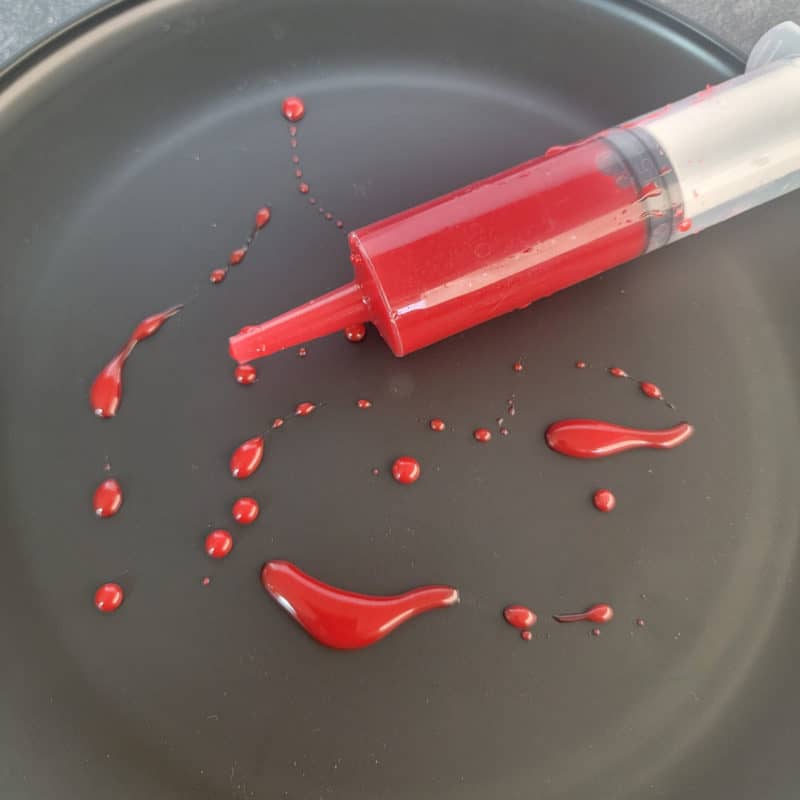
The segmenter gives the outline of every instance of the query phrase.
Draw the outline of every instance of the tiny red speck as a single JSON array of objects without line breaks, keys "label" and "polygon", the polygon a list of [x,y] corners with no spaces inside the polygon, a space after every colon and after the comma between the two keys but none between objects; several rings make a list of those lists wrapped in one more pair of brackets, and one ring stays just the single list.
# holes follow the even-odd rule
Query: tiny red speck
[{"label": "tiny red speck", "polygon": [[395,460],[392,466],[392,476],[398,483],[409,484],[416,482],[419,478],[421,474],[421,468],[419,462],[411,456],[401,456]]},{"label": "tiny red speck", "polygon": [[359,399],[357,402],[357,407],[360,409],[368,409],[372,407],[372,402],[367,399]]},{"label": "tiny red speck", "polygon": [[242,385],[251,385],[257,381],[257,371],[251,364],[242,364],[236,366],[234,370],[234,376],[237,382]]},{"label": "tiny red speck", "polygon": [[663,399],[663,394],[660,388],[656,385],[650,382],[640,382],[639,386],[643,394],[652,399]]},{"label": "tiny red speck", "polygon": [[116,583],[106,583],[98,587],[94,595],[94,604],[99,611],[106,613],[112,612],[118,609],[122,604],[124,597],[124,592],[121,586]]},{"label": "tiny red speck", "polygon": [[277,429],[283,426],[285,422],[284,418],[278,417],[273,420],[273,421],[271,425],[272,429]]},{"label": "tiny red speck", "polygon": [[485,428],[480,428],[473,431],[473,436],[476,441],[483,443],[489,442],[492,437],[491,431]]},{"label": "tiny red speck", "polygon": [[297,353],[299,358],[305,358],[308,354],[307,348],[303,347],[300,347]]},{"label": "tiny red speck", "polygon": [[600,512],[610,512],[615,508],[616,502],[616,497],[609,489],[598,489],[593,496],[593,504]]},{"label": "tiny red speck", "polygon": [[522,639],[526,641],[531,641],[533,637],[533,636],[532,632],[528,630],[523,630],[525,631],[521,631],[520,635]]},{"label": "tiny red speck", "polygon": [[686,232],[690,230],[692,226],[692,219],[686,218],[679,223],[677,227],[680,232]]},{"label": "tiny red speck", "polygon": [[348,326],[344,330],[344,334],[347,340],[351,342],[360,342],[365,338],[366,332],[366,328],[364,324],[360,323],[358,323]]},{"label": "tiny red speck", "polygon": [[615,377],[621,378],[625,378],[629,377],[627,373],[622,369],[618,367],[612,367],[608,369],[609,374]]},{"label": "tiny red speck", "polygon": [[521,361],[518,361],[513,364],[513,370],[516,372],[522,372],[524,368],[523,365]]},{"label": "tiny red speck", "polygon": [[304,182],[301,182],[298,186],[299,193],[306,194],[310,191],[310,188],[308,184]]},{"label": "tiny red speck", "polygon": [[233,547],[233,539],[231,535],[227,530],[218,529],[209,533],[205,539],[205,549],[208,556],[214,559],[221,559],[226,557],[231,551]]},{"label": "tiny red speck", "polygon": [[584,360],[580,360],[575,363],[575,367],[579,369],[585,369],[587,366],[587,362],[583,361]]}]

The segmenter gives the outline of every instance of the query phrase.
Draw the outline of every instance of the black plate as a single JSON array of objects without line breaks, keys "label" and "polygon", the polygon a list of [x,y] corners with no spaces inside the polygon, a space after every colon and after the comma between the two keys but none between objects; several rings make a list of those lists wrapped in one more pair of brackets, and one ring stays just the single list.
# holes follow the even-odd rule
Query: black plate
[{"label": "black plate", "polygon": [[[152,1],[80,27],[12,70],[0,95],[4,541],[2,765],[0,795],[11,798],[440,798],[791,797],[797,789],[796,608],[798,385],[797,195],[783,199],[536,305],[400,361],[372,334],[358,347],[337,336],[260,363],[260,383],[244,390],[232,381],[226,335],[341,283],[350,276],[344,237],[297,193],[280,101],[287,92],[305,96],[309,111],[301,132],[302,163],[321,202],[354,228],[740,71],[735,55],[644,5],[604,2],[168,2]],[[463,593],[460,607],[416,620],[368,651],[340,653],[318,647],[265,595],[257,575],[266,558],[288,558],[333,584],[384,594],[427,582],[453,582]],[[541,433],[550,420],[581,414],[658,427],[686,417],[698,427],[695,439],[673,452],[631,452],[606,462],[574,462],[546,450]],[[86,402],[90,380],[139,319],[182,300],[188,307],[130,359],[121,414],[110,423],[94,419]],[[266,464],[243,488],[226,474],[231,446],[309,398],[328,405],[271,438]],[[264,512],[224,563],[210,563],[201,549],[205,532],[228,521],[230,501],[243,489],[263,500]],[[245,236],[254,210],[266,200],[275,214],[245,263],[217,288],[206,277]],[[89,500],[108,456],[127,493],[123,512],[111,521],[94,520]],[[613,603],[618,615],[596,640],[585,626],[557,626],[548,616],[600,600]],[[525,645],[499,614],[509,601],[530,604],[542,615],[534,641]],[[116,577],[128,590],[122,610],[104,617],[90,603],[96,584]],[[513,392],[518,410],[509,436],[478,446],[469,434],[502,414]],[[676,411],[604,373],[610,363],[662,385]],[[409,489],[393,484],[385,468],[402,451],[421,459],[424,479]],[[617,511],[601,516],[588,501],[593,488],[608,485],[619,495]],[[447,418],[449,432],[435,436],[425,426],[433,414]],[[368,414],[353,407],[361,395],[375,403]]]}]

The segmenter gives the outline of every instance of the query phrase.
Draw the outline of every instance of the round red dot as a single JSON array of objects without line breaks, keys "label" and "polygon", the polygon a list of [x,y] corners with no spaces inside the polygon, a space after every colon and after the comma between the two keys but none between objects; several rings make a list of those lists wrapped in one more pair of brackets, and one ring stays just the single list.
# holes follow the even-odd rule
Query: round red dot
[{"label": "round red dot", "polygon": [[229,257],[229,264],[232,266],[240,264],[244,259],[247,253],[247,249],[243,247],[232,251]]},{"label": "round red dot", "polygon": [[234,376],[237,382],[242,385],[250,385],[256,382],[257,378],[257,371],[251,364],[244,364],[242,365],[237,365],[234,370]]},{"label": "round red dot", "polygon": [[212,284],[218,284],[224,281],[227,274],[227,270],[222,268],[213,270],[210,274],[209,279]]},{"label": "round red dot", "polygon": [[310,188],[308,184],[304,182],[301,182],[298,186],[299,193],[306,194],[310,191]]},{"label": "round red dot", "polygon": [[309,402],[302,402],[296,406],[295,411],[295,416],[307,416],[311,414],[316,408],[316,404]]},{"label": "round red dot", "polygon": [[372,407],[372,402],[367,399],[359,399],[357,402],[357,407],[360,409],[368,409]]},{"label": "round red dot", "polygon": [[533,636],[532,632],[528,630],[523,630],[525,631],[521,631],[520,635],[522,639],[526,641],[531,641],[533,637]]},{"label": "round red dot", "polygon": [[297,353],[300,358],[305,358],[308,354],[307,348],[303,347],[300,347]]},{"label": "round red dot", "polygon": [[621,378],[625,378],[629,377],[627,373],[622,369],[618,367],[612,367],[608,369],[609,374],[615,377]]},{"label": "round red dot", "polygon": [[344,330],[344,334],[348,341],[353,342],[360,342],[365,338],[366,332],[366,328],[364,324],[360,323],[358,323],[348,326]]},{"label": "round red dot", "polygon": [[692,226],[692,220],[688,218],[684,218],[678,225],[678,230],[682,232],[686,232],[690,230]]},{"label": "round red dot", "polygon": [[615,508],[616,502],[615,496],[609,489],[600,489],[595,492],[593,496],[593,504],[600,512],[610,512]]},{"label": "round red dot", "polygon": [[421,474],[421,468],[419,462],[411,456],[401,456],[395,460],[392,466],[392,476],[398,482],[405,484],[410,484],[416,482],[419,478]]},{"label": "round red dot", "polygon": [[637,626],[641,627],[645,627],[646,625],[646,620],[642,618],[637,618],[636,621]]},{"label": "round red dot", "polygon": [[439,418],[435,418],[429,421],[429,426],[433,431],[437,432],[441,432],[446,430],[446,425],[445,421]]},{"label": "round red dot", "polygon": [[232,510],[232,514],[235,521],[242,525],[248,525],[254,522],[259,515],[260,510],[258,503],[255,499],[248,497],[243,497],[238,499],[233,503]]},{"label": "round red dot", "polygon": [[473,431],[473,436],[476,441],[483,443],[489,442],[492,437],[491,431],[485,428],[480,428]]},{"label": "round red dot", "polygon": [[283,99],[282,104],[282,114],[289,122],[296,122],[302,120],[305,114],[305,105],[301,98],[294,96],[290,96]]},{"label": "round red dot", "polygon": [[597,637],[601,636],[601,630],[598,628],[594,628],[591,632],[592,636]]},{"label": "round red dot", "polygon": [[94,604],[99,611],[106,613],[112,612],[118,609],[122,604],[124,597],[124,592],[121,586],[116,583],[110,582],[102,585],[95,591],[94,598]]},{"label": "round red dot", "polygon": [[640,382],[640,391],[648,397],[654,399],[663,399],[663,394],[660,388],[652,382]]},{"label": "round red dot", "polygon": [[273,420],[273,421],[271,425],[272,429],[277,429],[283,426],[285,422],[284,418],[278,417]]},{"label": "round red dot", "polygon": [[579,369],[585,369],[587,366],[587,362],[582,360],[580,360],[575,362],[575,367]]},{"label": "round red dot", "polygon": [[208,556],[214,559],[221,559],[226,557],[231,551],[233,547],[233,538],[227,530],[219,529],[211,532],[205,537],[205,549]]},{"label": "round red dot", "polygon": [[522,372],[524,368],[524,367],[521,361],[518,361],[513,364],[513,370],[516,372]]},{"label": "round red dot", "polygon": [[201,584],[204,586],[208,586],[211,582],[211,578],[208,576],[204,576],[201,580]]}]

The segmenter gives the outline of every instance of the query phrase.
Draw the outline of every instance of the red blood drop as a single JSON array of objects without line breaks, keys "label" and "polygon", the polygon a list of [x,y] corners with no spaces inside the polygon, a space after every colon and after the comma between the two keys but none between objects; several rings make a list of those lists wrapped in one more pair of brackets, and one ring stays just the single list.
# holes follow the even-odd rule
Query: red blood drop
[{"label": "red blood drop", "polygon": [[601,636],[601,632],[599,628],[594,628],[591,632],[592,636],[597,637]]},{"label": "red blood drop", "polygon": [[278,417],[273,420],[273,421],[271,425],[272,429],[277,429],[283,426],[285,422],[284,418]]},{"label": "red blood drop", "polygon": [[236,366],[234,370],[234,375],[237,382],[242,385],[251,385],[255,383],[257,379],[257,371],[255,367],[249,364],[242,364]]},{"label": "red blood drop", "polygon": [[289,125],[289,133],[291,137],[295,137],[297,134],[298,130],[297,126],[293,125]]},{"label": "red blood drop", "polygon": [[572,614],[556,615],[552,618],[561,623],[588,621],[598,624],[603,624],[611,621],[614,615],[613,608],[607,604],[595,604],[583,612]]},{"label": "red blood drop", "polygon": [[169,319],[177,314],[183,309],[183,305],[179,304],[146,318],[139,323],[131,334],[130,341],[140,342],[145,339],[155,334],[164,324]]},{"label": "red blood drop", "polygon": [[231,551],[233,547],[233,538],[227,530],[222,529],[218,529],[209,533],[205,539],[205,549],[208,556],[214,559],[221,559],[226,557]]},{"label": "red blood drop", "polygon": [[421,468],[419,462],[411,456],[401,456],[396,459],[392,466],[392,476],[398,482],[405,484],[410,484],[416,482],[419,478],[421,474]]},{"label": "red blood drop", "polygon": [[372,474],[372,475],[376,476],[380,474],[380,472],[378,468],[374,468],[371,470]]},{"label": "red blood drop", "polygon": [[221,268],[211,271],[209,279],[212,284],[218,284],[224,281],[227,274],[227,270]]},{"label": "red blood drop", "polygon": [[261,229],[270,221],[271,217],[271,212],[269,208],[265,206],[259,209],[256,214],[255,219],[255,225],[256,229]]},{"label": "red blood drop", "polygon": [[348,326],[344,330],[344,334],[347,340],[351,342],[360,342],[365,338],[366,332],[366,325],[359,323]]},{"label": "red blood drop", "polygon": [[587,366],[587,362],[583,361],[584,360],[580,360],[575,363],[575,367],[579,369],[585,369]]},{"label": "red blood drop", "polygon": [[646,621],[642,618],[637,618],[636,621],[637,626],[641,627],[645,627],[646,625]]},{"label": "red blood drop", "polygon": [[532,631],[528,630],[524,630],[520,632],[520,634],[521,638],[526,641],[531,641],[533,637]]},{"label": "red blood drop", "polygon": [[298,350],[298,357],[303,358],[305,358],[308,354],[307,348],[301,346]]},{"label": "red blood drop", "polygon": [[308,402],[303,402],[297,405],[294,412],[296,416],[307,416],[311,414],[317,407],[314,403]]},{"label": "red blood drop", "polygon": [[234,520],[242,525],[248,525],[253,523],[258,517],[260,510],[258,503],[254,498],[247,497],[237,498],[232,507],[232,512]]},{"label": "red blood drop", "polygon": [[427,586],[389,597],[365,595],[328,585],[304,573],[291,563],[283,561],[272,561],[264,565],[261,575],[262,584],[271,597],[295,619],[312,637],[325,646],[338,649],[356,649],[368,646],[383,638],[409,619],[429,610],[451,606],[459,602],[458,590],[448,586]]},{"label": "red blood drop", "polygon": [[201,584],[204,586],[208,586],[211,582],[211,578],[208,576],[206,576],[201,579]]},{"label": "red blood drop", "polygon": [[337,228],[342,229],[344,226],[344,224],[342,220],[337,220],[335,224]]},{"label": "red blood drop", "polygon": [[95,513],[98,517],[105,518],[115,515],[121,507],[123,502],[123,495],[121,487],[117,480],[112,478],[104,481],[96,488],[93,497],[93,506]]},{"label": "red blood drop", "polygon": [[230,469],[231,473],[234,478],[243,479],[249,477],[257,470],[263,459],[265,441],[263,436],[258,436],[246,440],[235,449],[230,460]]},{"label": "red blood drop", "polygon": [[615,508],[616,502],[616,497],[609,489],[600,489],[595,492],[593,496],[593,504],[600,512],[610,512]]},{"label": "red blood drop", "polygon": [[506,621],[509,624],[519,629],[529,628],[536,624],[537,620],[537,615],[530,609],[524,606],[518,605],[511,605],[504,608],[503,615]]},{"label": "red blood drop", "polygon": [[480,428],[473,431],[473,436],[476,441],[483,443],[489,442],[492,437],[491,431],[485,428]]},{"label": "red blood drop", "polygon": [[106,613],[112,612],[118,609],[121,605],[124,599],[124,592],[121,586],[116,583],[110,582],[102,585],[97,589],[94,595],[94,604],[99,611]]},{"label": "red blood drop", "polygon": [[521,361],[518,361],[513,364],[513,370],[516,372],[522,372],[524,368],[523,365]]},{"label": "red blood drop", "polygon": [[363,409],[367,409],[372,407],[372,401],[365,399],[358,399],[357,404],[358,408]]},{"label": "red blood drop", "polygon": [[663,399],[663,394],[660,388],[655,384],[648,382],[640,382],[639,386],[643,394],[644,394],[648,397],[655,399]]},{"label": "red blood drop", "polygon": [[627,373],[622,369],[618,367],[612,367],[607,370],[612,376],[621,378],[625,378],[629,377]]},{"label": "red blood drop", "polygon": [[234,266],[240,264],[244,259],[246,255],[247,251],[247,247],[243,247],[232,251],[229,257],[229,265]]},{"label": "red blood drop", "polygon": [[499,432],[502,436],[508,436],[509,432],[508,428],[503,426],[504,427],[500,427]]},{"label": "red blood drop", "polygon": [[301,182],[298,186],[298,191],[303,194],[307,194],[310,190],[310,188],[308,184],[304,182]]},{"label": "red blood drop", "polygon": [[446,429],[446,425],[445,421],[439,418],[435,418],[429,421],[429,425],[431,429],[436,432],[441,432]]},{"label": "red blood drop", "polygon": [[282,114],[289,122],[296,122],[302,120],[305,114],[305,105],[301,98],[294,96],[283,98],[282,105]]},{"label": "red blood drop", "polygon": [[682,232],[686,232],[690,230],[692,226],[692,220],[689,218],[684,218],[678,225],[678,230]]}]

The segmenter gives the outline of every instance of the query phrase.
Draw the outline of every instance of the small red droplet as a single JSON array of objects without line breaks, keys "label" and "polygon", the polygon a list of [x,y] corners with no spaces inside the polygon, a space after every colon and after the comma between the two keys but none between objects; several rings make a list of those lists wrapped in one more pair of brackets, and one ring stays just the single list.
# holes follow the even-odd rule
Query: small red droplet
[{"label": "small red droplet", "polygon": [[300,160],[298,155],[294,154],[293,154],[291,158],[292,163],[297,164],[299,164]]},{"label": "small red droplet", "polygon": [[214,269],[210,274],[209,279],[212,284],[218,284],[224,281],[227,274],[227,270],[221,268],[219,269]]},{"label": "small red droplet", "polygon": [[294,412],[296,416],[307,416],[311,414],[317,407],[314,403],[308,402],[303,402],[297,405]]},{"label": "small red droplet", "polygon": [[229,264],[232,266],[240,264],[244,259],[247,252],[247,248],[244,247],[233,250],[229,257]]},{"label": "small red droplet", "polygon": [[121,586],[116,583],[106,583],[98,587],[94,595],[94,604],[99,611],[106,613],[112,612],[118,609],[122,604],[124,597],[124,592]]},{"label": "small red droplet", "polygon": [[342,220],[337,220],[336,223],[335,222],[337,228],[342,229],[344,226],[344,224]]},{"label": "small red droplet", "polygon": [[476,441],[483,443],[489,442],[492,437],[491,431],[485,428],[480,428],[473,431],[473,436]]},{"label": "small red droplet", "polygon": [[360,342],[365,338],[366,332],[366,326],[360,322],[349,326],[344,329],[344,334],[347,340],[351,342]]},{"label": "small red droplet", "polygon": [[300,347],[297,353],[299,358],[305,358],[308,354],[307,348],[303,347]]},{"label": "small red droplet", "polygon": [[324,218],[329,221],[333,220],[333,216],[332,212],[324,212]]},{"label": "small red droplet", "polygon": [[221,529],[210,532],[205,539],[205,549],[208,556],[214,559],[221,559],[226,557],[231,551],[233,547],[233,538],[227,530]]},{"label": "small red droplet", "polygon": [[519,605],[509,605],[503,611],[503,616],[507,623],[517,628],[522,629],[529,628],[536,624],[537,620],[537,615],[529,608]]},{"label": "small red droplet", "polygon": [[678,225],[678,230],[682,232],[686,232],[690,230],[692,226],[692,220],[689,218],[684,218]]},{"label": "small red droplet", "polygon": [[259,209],[256,214],[255,219],[255,225],[257,229],[261,229],[270,221],[271,217],[271,210],[266,206]]},{"label": "small red droplet", "polygon": [[500,427],[499,431],[500,435],[504,436],[508,436],[509,434],[509,429],[503,426],[504,427]]},{"label": "small red droplet", "polygon": [[593,504],[600,512],[610,512],[615,508],[616,502],[616,497],[609,489],[598,489],[593,496]]},{"label": "small red droplet", "polygon": [[608,369],[609,374],[615,377],[621,378],[625,378],[629,377],[627,373],[622,369],[618,367],[612,367]]},{"label": "small red droplet", "polygon": [[526,641],[531,641],[533,637],[532,631],[528,630],[524,630],[520,632],[520,634],[521,638]]},{"label": "small red droplet", "polygon": [[295,169],[295,177],[299,179],[303,177],[303,171],[299,167]]},{"label": "small red droplet", "polygon": [[357,407],[361,409],[368,409],[372,407],[372,402],[367,399],[359,399],[357,402]]},{"label": "small red droplet", "polygon": [[410,484],[416,482],[419,478],[421,474],[421,468],[419,462],[411,456],[401,456],[396,459],[392,466],[392,476],[398,482],[404,484]]},{"label": "small red droplet", "polygon": [[643,394],[652,399],[663,399],[663,394],[660,388],[652,382],[640,382],[639,386]]},{"label": "small red droplet", "polygon": [[592,636],[597,637],[601,636],[601,632],[599,628],[594,628],[591,632]]},{"label": "small red droplet", "polygon": [[248,497],[241,497],[234,502],[232,508],[232,514],[235,521],[242,525],[248,525],[254,522],[259,515],[260,511],[258,503],[254,498]]},{"label": "small red droplet", "polygon": [[116,479],[111,478],[102,482],[96,489],[93,496],[93,506],[96,516],[103,518],[109,517],[115,515],[121,507],[123,502],[123,495],[121,487]]},{"label": "small red droplet", "polygon": [[378,468],[374,468],[371,470],[372,474],[372,475],[376,476],[380,474],[380,472]]},{"label": "small red droplet", "polygon": [[257,371],[255,367],[249,364],[242,364],[236,366],[234,370],[234,375],[237,382],[242,385],[251,385],[257,381]]},{"label": "small red droplet", "polygon": [[307,194],[310,190],[310,188],[308,184],[304,182],[301,182],[298,186],[298,191],[302,194]]},{"label": "small red droplet", "polygon": [[585,369],[587,366],[587,362],[582,360],[580,360],[575,363],[575,367],[579,369]]},{"label": "small red droplet", "polygon": [[297,126],[293,125],[289,125],[289,133],[291,137],[295,137],[297,134],[298,130]]},{"label": "small red droplet", "polygon": [[201,584],[204,586],[208,586],[211,582],[211,578],[208,576],[204,576],[201,580]]},{"label": "small red droplet", "polygon": [[265,441],[263,436],[258,436],[246,440],[235,449],[231,457],[229,464],[231,474],[234,478],[241,479],[249,477],[257,470],[261,463],[263,458]]},{"label": "small red droplet", "polygon": [[435,418],[429,421],[429,425],[432,430],[436,432],[441,432],[446,430],[446,425],[445,421],[439,418]]},{"label": "small red droplet", "polygon": [[302,120],[305,114],[305,105],[301,98],[294,96],[290,96],[283,99],[281,108],[283,116],[290,122],[296,122]]},{"label": "small red droplet", "polygon": [[516,372],[522,372],[524,368],[524,367],[521,361],[518,361],[513,364],[513,370]]},{"label": "small red droplet", "polygon": [[641,627],[645,627],[646,625],[646,621],[642,618],[637,618],[636,621],[637,626]]},{"label": "small red droplet", "polygon": [[554,615],[554,619],[561,623],[567,623],[585,621],[589,621],[598,624],[603,624],[611,621],[614,615],[613,608],[607,604],[595,604],[583,612],[571,614]]},{"label": "small red droplet", "polygon": [[284,418],[278,417],[273,420],[273,421],[271,425],[272,429],[277,429],[283,426],[285,422]]}]

